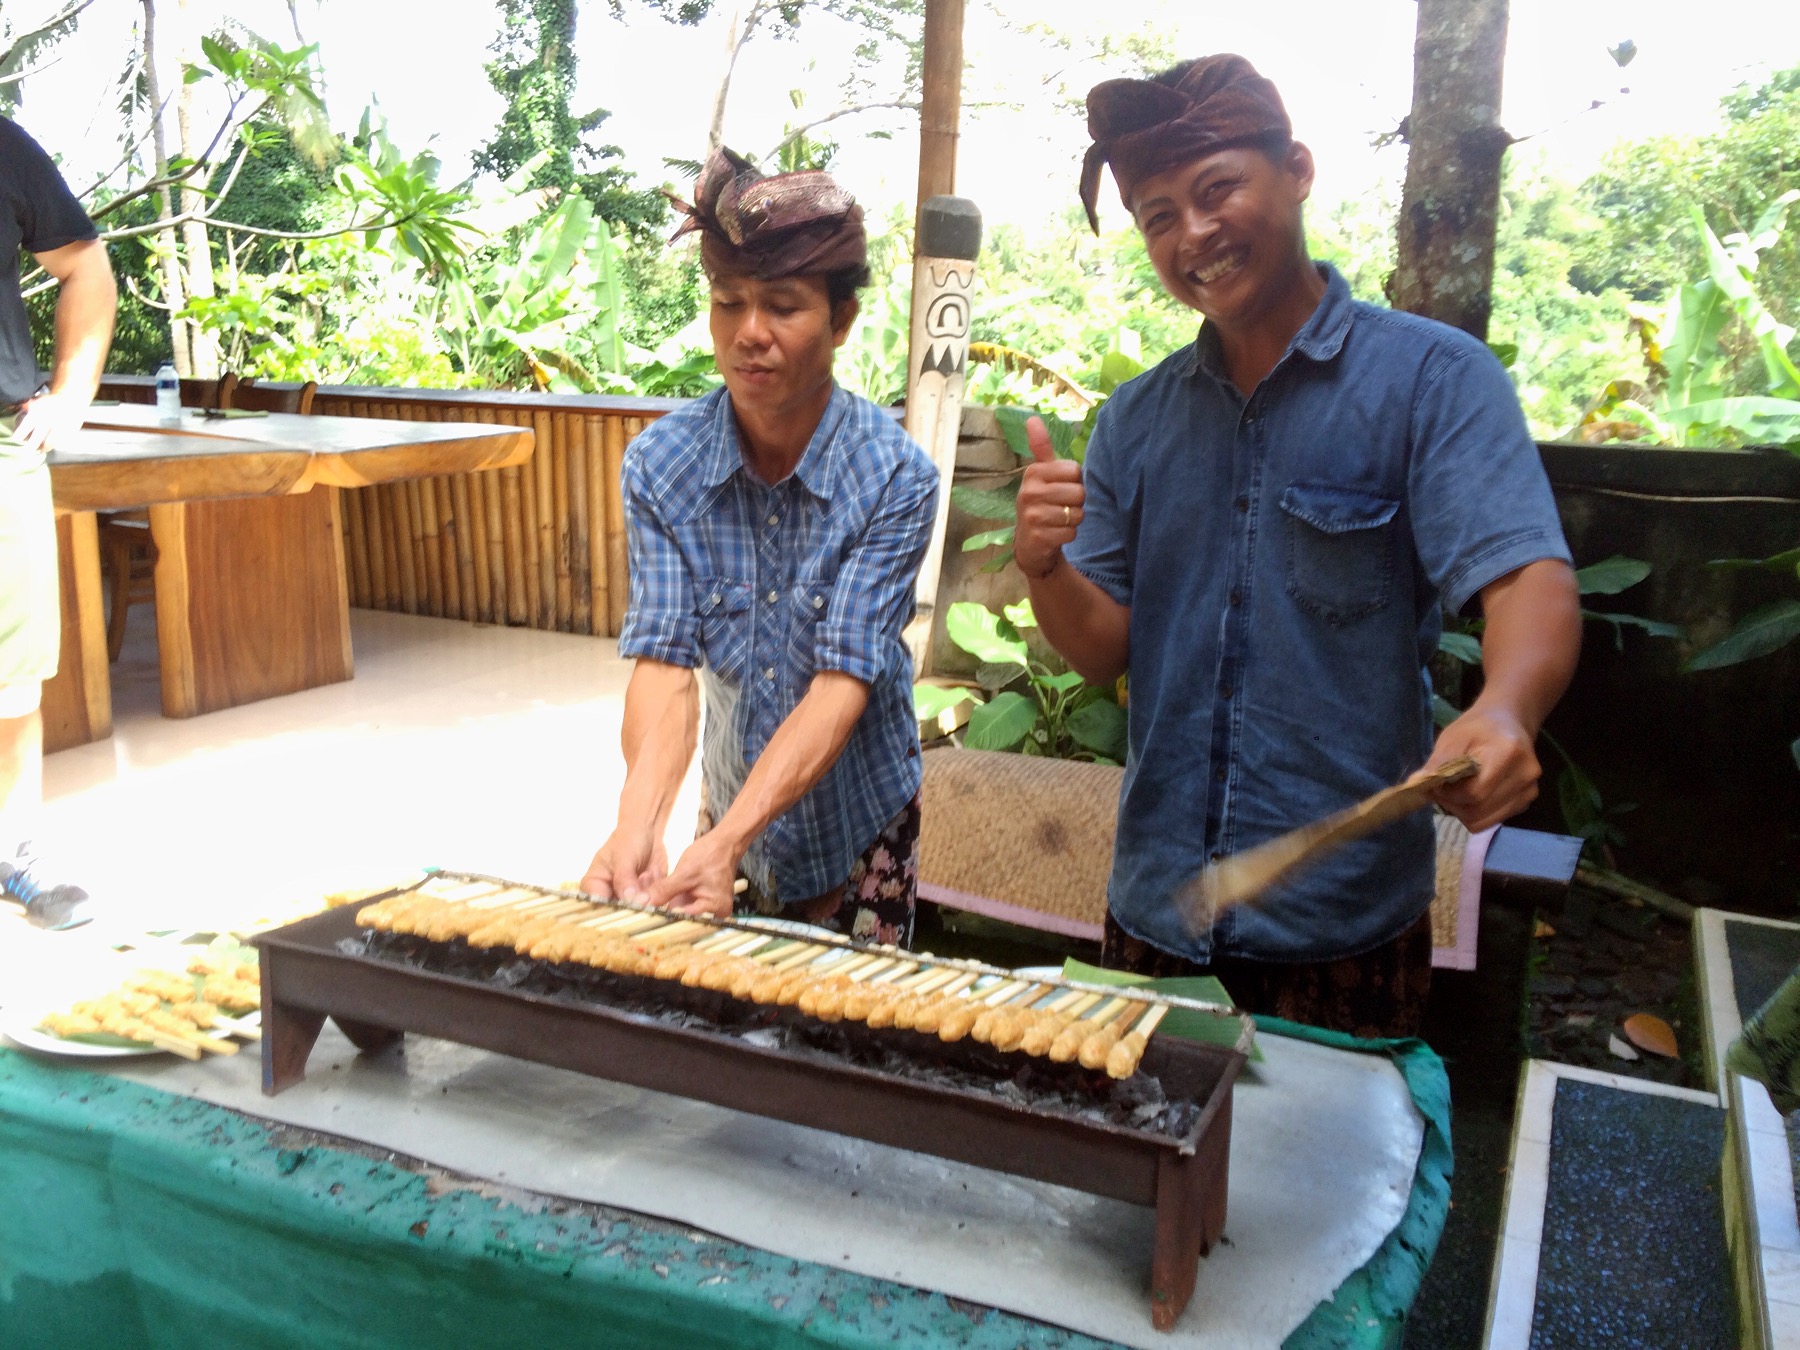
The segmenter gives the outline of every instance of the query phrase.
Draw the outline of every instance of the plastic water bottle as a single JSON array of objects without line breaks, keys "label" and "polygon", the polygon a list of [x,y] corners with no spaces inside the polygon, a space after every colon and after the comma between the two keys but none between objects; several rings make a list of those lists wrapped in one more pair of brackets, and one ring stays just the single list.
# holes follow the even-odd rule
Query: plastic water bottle
[{"label": "plastic water bottle", "polygon": [[178,424],[181,416],[181,395],[179,378],[172,362],[164,362],[156,373],[156,402],[159,423],[168,424]]}]

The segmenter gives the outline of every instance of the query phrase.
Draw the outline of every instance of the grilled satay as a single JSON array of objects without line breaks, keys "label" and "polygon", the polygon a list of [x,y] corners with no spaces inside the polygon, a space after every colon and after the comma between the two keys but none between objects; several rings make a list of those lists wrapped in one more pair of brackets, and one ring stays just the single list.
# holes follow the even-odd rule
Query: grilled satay
[{"label": "grilled satay", "polygon": [[593,905],[587,901],[558,899],[542,905],[525,906],[511,909],[466,933],[470,947],[481,948],[508,946],[522,950],[539,936],[577,913],[593,913]]},{"label": "grilled satay", "polygon": [[813,1000],[812,1015],[822,1021],[837,1022],[845,1019],[848,999],[864,982],[909,964],[901,958],[893,956],[883,956],[852,973],[835,977],[816,993]]},{"label": "grilled satay", "polygon": [[893,1025],[899,1029],[934,1030],[943,1014],[979,977],[978,972],[960,972],[930,993],[922,994],[901,1001],[896,1007]]},{"label": "grilled satay", "polygon": [[1136,1025],[1109,1052],[1105,1065],[1107,1073],[1115,1079],[1126,1079],[1134,1073],[1147,1047],[1148,1037],[1168,1012],[1169,1004],[1157,1004],[1149,1008],[1138,1020]]},{"label": "grilled satay", "polygon": [[532,910],[558,901],[558,897],[549,897],[532,888],[516,887],[509,893],[493,898],[497,903],[482,906],[468,905],[449,905],[415,925],[414,932],[430,941],[447,942],[466,936],[500,917],[495,911]]},{"label": "grilled satay", "polygon": [[1027,981],[1015,980],[1003,981],[993,989],[982,991],[978,996],[971,998],[967,1006],[947,1012],[936,1030],[940,1040],[950,1044],[971,1035],[975,1026],[985,1017],[991,1019],[996,1005],[1017,994],[1026,987]]},{"label": "grilled satay", "polygon": [[819,999],[829,993],[849,988],[849,980],[856,972],[869,969],[885,959],[866,953],[852,956],[836,963],[813,978],[805,980],[796,987],[792,1003],[809,1016],[818,1016]]},{"label": "grilled satay", "polygon": [[955,968],[934,967],[915,978],[910,978],[893,987],[891,993],[885,994],[873,1004],[864,1020],[871,1029],[880,1029],[898,1025],[897,1019],[902,1009],[909,1009],[908,1020],[915,1014],[920,1001],[957,977]]},{"label": "grilled satay", "polygon": [[866,1021],[873,1009],[884,1002],[892,1002],[901,997],[908,984],[923,979],[920,962],[902,959],[893,967],[852,988],[845,996],[841,1012],[845,1020]]},{"label": "grilled satay", "polygon": [[1076,1051],[1076,1060],[1084,1069],[1099,1070],[1104,1068],[1111,1051],[1118,1043],[1125,1029],[1141,1012],[1142,1005],[1133,1000],[1125,1000],[1115,1014],[1105,1018],[1102,1026],[1083,1040]]},{"label": "grilled satay", "polygon": [[1045,1055],[1065,1029],[1102,1000],[1102,994],[1078,994],[1065,1004],[1060,1003],[1062,1009],[1035,1019],[1024,1035],[1018,1048],[1029,1055],[1038,1056]]},{"label": "grilled satay", "polygon": [[1072,1062],[1076,1057],[1084,1040],[1097,1031],[1126,1007],[1128,1000],[1116,996],[1091,1015],[1079,1018],[1063,1029],[1051,1045],[1047,1055],[1053,1062],[1062,1063]]},{"label": "grilled satay", "polygon": [[[795,970],[814,961],[829,949],[825,944],[808,943],[798,945],[780,958],[771,962],[767,970],[753,978],[746,991],[749,1000],[761,1004],[777,1003],[783,987]],[[738,984],[734,983],[732,990],[734,997],[744,997],[737,993]]]},{"label": "grilled satay", "polygon": [[1029,984],[1023,991],[1015,991],[1000,999],[987,999],[989,1006],[975,1022],[970,1031],[970,1036],[979,1043],[994,1044],[1003,1028],[1009,1025],[1012,1020],[1027,1012],[1051,986],[1043,983]]}]

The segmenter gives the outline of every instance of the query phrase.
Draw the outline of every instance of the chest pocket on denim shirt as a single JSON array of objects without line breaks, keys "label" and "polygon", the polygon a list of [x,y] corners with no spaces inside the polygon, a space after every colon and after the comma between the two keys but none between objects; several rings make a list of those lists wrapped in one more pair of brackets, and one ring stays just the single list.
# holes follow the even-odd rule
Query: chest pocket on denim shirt
[{"label": "chest pocket on denim shirt", "polygon": [[741,680],[747,664],[750,630],[751,589],[749,583],[721,578],[700,578],[696,585],[697,606],[701,623],[701,640],[707,666],[720,676],[733,680]]},{"label": "chest pocket on denim shirt", "polygon": [[789,589],[787,627],[790,645],[790,660],[796,669],[807,671],[815,670],[818,625],[829,611],[832,601],[834,578],[802,578]]},{"label": "chest pocket on denim shirt", "polygon": [[1287,591],[1306,609],[1333,626],[1351,623],[1383,608],[1390,598],[1395,560],[1393,520],[1398,510],[1399,501],[1354,490],[1318,484],[1294,483],[1283,490],[1279,503],[1285,518]]}]

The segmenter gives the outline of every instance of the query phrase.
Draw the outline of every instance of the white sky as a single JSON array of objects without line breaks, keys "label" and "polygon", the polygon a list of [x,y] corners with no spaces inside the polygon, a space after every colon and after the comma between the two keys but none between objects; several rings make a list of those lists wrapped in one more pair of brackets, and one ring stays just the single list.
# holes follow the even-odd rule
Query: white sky
[{"label": "white sky", "polygon": [[[1321,170],[1315,201],[1324,207],[1401,174],[1405,149],[1371,150],[1371,137],[1397,124],[1409,105],[1414,0],[1296,0],[1232,8],[1169,0],[969,0],[964,102],[1010,104],[965,111],[957,190],[977,201],[988,220],[1043,224],[1071,204],[1085,133],[1080,116],[1054,106],[1043,85],[1050,70],[1078,90],[1109,72],[1076,65],[1018,27],[1031,21],[1091,39],[1098,36],[1097,8],[1113,33],[1163,32],[1180,55],[1233,49],[1247,56],[1282,89],[1299,137],[1313,146]],[[1512,0],[1504,121],[1534,151],[1578,174],[1619,138],[1708,127],[1722,91],[1800,62],[1800,5],[1790,0],[1724,0],[1715,11],[1688,0]],[[302,27],[323,47],[332,117],[348,129],[377,94],[398,145],[410,153],[431,143],[457,178],[501,111],[482,69],[497,21],[491,0],[298,0]],[[604,0],[583,0],[577,50],[580,63],[579,111],[595,105],[613,111],[602,135],[626,148],[628,165],[649,185],[673,178],[662,157],[699,157],[723,51],[718,21],[687,30],[647,16],[625,25],[610,19]],[[19,120],[68,165],[72,182],[110,162],[108,81],[123,64],[141,8],[137,0],[97,0],[54,67],[25,81]],[[766,152],[795,118],[788,91],[802,88],[811,116],[836,108],[849,37],[829,18],[809,20],[800,42],[759,41],[740,59],[726,122],[728,144]],[[879,112],[832,125],[843,146],[837,173],[876,214],[911,197],[916,169],[916,118]],[[287,5],[277,0],[188,0],[200,16],[227,11],[276,41],[292,41]],[[4,0],[5,18],[15,27],[52,6],[49,0]],[[1638,43],[1636,61],[1621,71],[1605,50],[1626,37]],[[857,129],[892,129],[893,140],[863,139]],[[1108,192],[1114,225],[1125,218]],[[173,24],[175,0],[161,0]]]}]

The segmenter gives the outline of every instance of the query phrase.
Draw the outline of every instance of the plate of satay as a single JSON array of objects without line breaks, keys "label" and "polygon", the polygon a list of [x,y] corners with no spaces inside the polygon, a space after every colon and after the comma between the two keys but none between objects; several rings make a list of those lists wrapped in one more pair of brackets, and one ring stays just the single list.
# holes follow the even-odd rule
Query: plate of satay
[{"label": "plate of satay", "polygon": [[78,1058],[119,1058],[167,1052],[192,1060],[238,1052],[241,1041],[260,1037],[260,986],[255,952],[230,943],[187,952],[179,970],[165,966],[135,970],[112,988],[94,996],[48,1007],[7,1009],[0,1019],[0,1032],[17,1045],[41,1053]]}]

